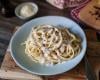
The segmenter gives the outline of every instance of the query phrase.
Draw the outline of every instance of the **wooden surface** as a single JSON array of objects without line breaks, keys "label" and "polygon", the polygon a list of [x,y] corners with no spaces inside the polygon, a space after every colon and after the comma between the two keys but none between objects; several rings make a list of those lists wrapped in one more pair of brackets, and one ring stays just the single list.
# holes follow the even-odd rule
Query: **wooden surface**
[{"label": "wooden surface", "polygon": [[[13,61],[10,57],[11,57],[10,55],[5,52],[7,48],[13,32],[16,26],[20,26],[26,22],[28,21],[25,21],[21,20],[15,16],[10,18],[7,18],[3,16],[0,13],[0,62],[2,62],[3,61],[2,66],[1,68],[5,70],[7,68],[9,70],[9,66],[10,66],[10,69],[13,69],[12,71],[15,70],[13,71],[17,71],[16,68],[16,67],[14,69],[11,67],[17,66],[16,65]],[[85,31],[87,35],[88,45],[88,57],[90,62],[95,70],[98,76],[99,74],[97,73],[100,73],[100,69],[98,68],[98,64],[100,61],[100,51],[99,53],[100,46],[100,42],[99,42],[95,39],[97,38],[96,34],[97,30],[95,30],[86,25],[81,25],[83,24],[79,23],[81,26]],[[72,16],[71,18],[70,13],[71,9],[69,8],[63,9],[65,10],[60,10],[54,7],[48,3],[47,4],[45,0],[11,0],[16,6],[21,3],[23,2],[30,1],[35,2],[39,7],[39,11],[35,17],[33,17],[33,19],[38,17],[51,15],[55,15],[67,17],[72,19]],[[66,73],[60,75],[47,77],[43,77],[45,78],[45,80],[49,79],[49,80],[53,79],[51,80],[67,80],[67,78],[74,78],[74,79],[75,80],[75,78],[80,78],[82,80],[84,80],[85,76],[84,71],[84,62],[82,61],[79,65],[72,70]],[[4,65],[7,63],[9,63],[10,60],[7,59],[11,59],[11,60],[14,64],[14,65],[13,65],[9,64],[9,65]],[[80,74],[76,76],[77,75],[73,76],[73,74]],[[3,58],[5,54],[6,54],[6,55],[4,59]],[[22,71],[18,66],[17,68]],[[81,66],[82,68],[82,69],[80,68]],[[92,61],[91,59],[92,57]],[[83,76],[80,76],[81,75]]]},{"label": "wooden surface", "polygon": [[[100,9],[100,4],[97,3],[97,0],[91,0],[93,1],[89,2],[87,6],[86,6],[80,11],[79,16],[80,20],[81,20],[85,23],[91,27],[96,28],[94,29],[100,30],[100,19],[98,20],[96,20],[97,15],[91,15],[91,13],[94,14],[97,9],[94,8],[94,6],[99,7]],[[100,14],[100,13],[99,12],[99,14]]]}]

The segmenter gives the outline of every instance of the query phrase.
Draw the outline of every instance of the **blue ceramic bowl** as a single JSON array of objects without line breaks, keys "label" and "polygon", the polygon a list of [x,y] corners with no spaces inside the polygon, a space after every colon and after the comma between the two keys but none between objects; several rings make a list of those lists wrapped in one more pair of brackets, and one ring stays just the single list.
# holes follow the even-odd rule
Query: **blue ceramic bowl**
[{"label": "blue ceramic bowl", "polygon": [[[34,74],[43,75],[54,75],[62,73],[70,70],[76,66],[76,65],[80,63],[80,62],[84,56],[86,51],[87,44],[86,37],[84,32],[78,24],[77,24],[73,21],[67,18],[58,16],[44,16],[46,17],[42,17],[34,19],[28,22],[21,26],[21,28],[16,31],[12,38],[10,43],[11,55],[18,66],[27,71]],[[42,65],[38,63],[36,63],[29,58],[25,53],[24,49],[26,48],[20,44],[23,43],[27,38],[33,26],[34,27],[38,25],[42,25],[40,24],[45,24],[56,25],[54,26],[59,25],[61,25],[66,27],[71,30],[74,34],[78,35],[82,40],[81,47],[82,45],[82,49],[80,53],[74,58],[73,59],[60,64],[58,64],[54,66],[48,66]]]}]

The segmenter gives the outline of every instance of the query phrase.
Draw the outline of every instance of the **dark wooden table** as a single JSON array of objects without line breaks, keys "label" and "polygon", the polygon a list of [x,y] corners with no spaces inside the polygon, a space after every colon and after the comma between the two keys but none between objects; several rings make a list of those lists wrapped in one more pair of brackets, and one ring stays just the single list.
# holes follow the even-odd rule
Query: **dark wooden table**
[{"label": "dark wooden table", "polygon": [[[0,16],[0,62],[2,62],[4,55],[5,51],[7,48],[12,35],[13,31],[16,26],[20,26],[26,22],[28,22],[23,20],[22,20],[16,17],[17,16],[10,17],[12,18],[7,18],[1,15]],[[52,6],[44,0],[12,0],[13,4],[17,5],[16,6],[21,3],[27,1],[32,1],[36,3],[39,7],[39,12],[35,15],[37,16],[33,17],[33,19],[38,17],[52,15],[62,16],[67,17],[72,19],[72,17],[70,15],[71,8],[67,8],[63,10],[60,10]],[[84,30],[88,30],[87,29],[94,31],[92,32],[96,32],[98,31],[91,28],[86,25],[83,25],[83,23],[77,22],[80,26],[81,24],[81,26]],[[88,34],[88,36],[90,35],[92,34]]]}]

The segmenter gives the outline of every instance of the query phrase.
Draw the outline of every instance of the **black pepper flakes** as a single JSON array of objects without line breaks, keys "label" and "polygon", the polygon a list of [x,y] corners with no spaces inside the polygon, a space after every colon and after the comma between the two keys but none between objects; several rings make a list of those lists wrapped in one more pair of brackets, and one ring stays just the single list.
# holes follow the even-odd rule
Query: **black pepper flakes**
[{"label": "black pepper flakes", "polygon": [[96,20],[100,20],[100,7],[96,6],[93,6],[94,10],[95,9],[93,13],[93,11],[89,11],[89,12],[93,17],[94,15]]}]

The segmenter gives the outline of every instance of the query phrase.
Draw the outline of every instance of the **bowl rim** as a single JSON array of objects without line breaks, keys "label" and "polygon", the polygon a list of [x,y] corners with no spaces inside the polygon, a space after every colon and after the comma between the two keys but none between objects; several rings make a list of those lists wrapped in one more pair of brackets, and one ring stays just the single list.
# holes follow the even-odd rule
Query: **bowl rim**
[{"label": "bowl rim", "polygon": [[[40,18],[51,17],[58,17],[65,18],[75,23],[76,24],[77,24],[77,26],[82,30],[85,40],[84,38],[85,42],[85,45],[86,43],[84,50],[84,54],[80,61],[76,64],[75,63],[74,67],[70,68],[70,70],[74,68],[75,66],[79,64],[85,55],[87,47],[87,41],[85,33],[82,28],[81,28],[79,24],[76,23],[76,22],[66,17],[58,16],[42,16],[44,17],[39,17],[31,20],[29,21],[22,25],[22,27],[19,28],[14,34],[11,39],[10,44],[10,49],[11,55],[13,59],[19,67],[20,67],[24,70],[29,72],[33,74],[40,75],[45,75],[46,76],[51,75],[55,75],[60,74],[65,72],[67,71],[63,71],[56,73],[51,73],[53,74],[47,73],[42,73],[34,72],[30,70],[29,70],[25,67],[20,64],[14,57],[12,50],[12,46],[11,48],[13,40],[17,33],[23,28],[24,28],[24,25],[28,24],[28,22],[30,22],[34,20],[36,20]],[[69,71],[69,70],[68,69],[68,71]]]},{"label": "bowl rim", "polygon": [[[26,2],[19,4],[15,9],[15,15],[21,19],[27,19],[31,18],[31,17],[36,15],[39,9],[37,4],[33,2]],[[24,17],[19,14],[19,12],[23,5],[24,7],[26,5],[33,5],[31,6],[35,8],[34,9],[35,13],[28,17]]]}]

